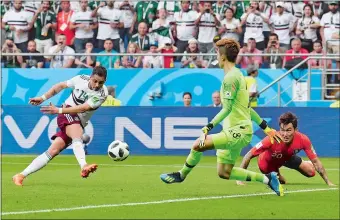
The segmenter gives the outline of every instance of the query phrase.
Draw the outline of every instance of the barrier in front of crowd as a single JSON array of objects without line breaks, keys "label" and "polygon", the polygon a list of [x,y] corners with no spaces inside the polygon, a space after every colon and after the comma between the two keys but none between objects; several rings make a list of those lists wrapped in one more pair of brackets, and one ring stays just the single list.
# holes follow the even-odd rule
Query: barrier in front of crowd
[{"label": "barrier in front of crowd", "polygon": [[[212,100],[211,96],[213,92],[220,89],[221,81],[223,78],[223,70],[219,69],[114,69],[108,71],[108,77],[106,85],[117,85],[116,92],[117,98],[121,100],[125,106],[183,106],[182,94],[187,91],[192,93],[192,106],[207,106],[212,104]],[[65,81],[79,74],[91,74],[91,69],[2,69],[2,103],[6,105],[27,105],[30,97],[40,96],[46,92],[55,84],[61,81]],[[307,70],[298,70],[293,74],[289,74],[285,77],[275,86],[268,87],[267,85],[284,75],[286,71],[282,69],[278,70],[264,69],[260,69],[258,78],[257,79],[259,90],[266,89],[259,97],[259,105],[266,103],[266,106],[278,106],[277,99],[271,100],[278,92],[281,88],[285,88],[294,82],[294,77],[305,75]],[[57,105],[61,105],[71,93],[68,88],[49,100]],[[280,96],[280,101],[282,105],[288,102],[294,98],[293,88],[288,90]],[[321,87],[321,74],[311,74],[311,84],[315,87]],[[322,100],[321,91],[316,90],[312,90],[310,96],[310,100]],[[162,97],[150,100],[149,95],[153,93],[162,93]],[[321,70],[312,70],[312,73],[317,73]],[[296,105],[291,102],[290,106]],[[241,70],[246,74],[245,70]]]}]

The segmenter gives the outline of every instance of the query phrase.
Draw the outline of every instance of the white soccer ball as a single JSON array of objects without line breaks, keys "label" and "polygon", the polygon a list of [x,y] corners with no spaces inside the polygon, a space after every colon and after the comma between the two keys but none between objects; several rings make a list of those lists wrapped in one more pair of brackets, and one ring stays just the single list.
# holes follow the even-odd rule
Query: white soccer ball
[{"label": "white soccer ball", "polygon": [[127,143],[122,141],[116,140],[115,139],[108,147],[108,156],[115,161],[122,161],[126,159],[129,155],[129,147]]}]

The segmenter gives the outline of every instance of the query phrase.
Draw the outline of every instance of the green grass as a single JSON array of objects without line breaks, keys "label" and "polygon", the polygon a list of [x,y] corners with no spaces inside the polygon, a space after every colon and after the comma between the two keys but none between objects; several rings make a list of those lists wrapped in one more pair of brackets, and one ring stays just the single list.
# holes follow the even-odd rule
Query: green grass
[{"label": "green grass", "polygon": [[[99,164],[99,170],[87,179],[80,178],[80,169],[74,156],[60,156],[56,158],[45,168],[27,178],[24,183],[24,187],[17,187],[12,183],[11,178],[14,174],[23,170],[32,160],[34,156],[11,156],[3,155],[2,160],[2,212],[35,211],[35,210],[69,208],[92,205],[135,203],[188,198],[222,196],[242,194],[267,193],[271,192],[265,185],[258,183],[249,183],[245,186],[237,186],[234,181],[227,181],[218,178],[216,170],[216,157],[204,157],[200,164],[182,184],[165,185],[159,178],[160,173],[177,171],[186,157],[160,156],[148,157],[132,156],[123,162],[113,162],[106,156],[88,156],[87,162],[95,162]],[[306,219],[325,218],[332,218],[339,219],[339,190],[330,190],[318,174],[313,178],[306,178],[293,170],[283,169],[282,174],[286,177],[288,184],[283,187],[288,191],[311,189],[328,189],[324,191],[318,191],[294,193],[289,193],[282,197],[270,194],[257,196],[232,198],[209,199],[192,201],[175,201],[171,203],[122,206],[78,210],[58,211],[26,214],[2,215],[3,219],[34,218],[46,219],[53,218],[91,219],[98,218],[128,218],[132,219],[141,218],[179,218],[183,219],[212,218],[302,218]],[[339,183],[339,158],[321,158],[330,178],[338,187]],[[256,162],[254,159],[251,164],[252,170],[256,170]],[[143,165],[141,166],[124,166],[126,165]]]}]

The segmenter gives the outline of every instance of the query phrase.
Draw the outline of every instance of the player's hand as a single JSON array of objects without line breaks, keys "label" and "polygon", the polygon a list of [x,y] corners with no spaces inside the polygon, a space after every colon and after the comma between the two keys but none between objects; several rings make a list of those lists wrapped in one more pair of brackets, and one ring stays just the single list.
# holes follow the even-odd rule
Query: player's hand
[{"label": "player's hand", "polygon": [[29,104],[35,105],[35,106],[39,105],[43,102],[44,102],[43,98],[41,97],[36,97],[34,98],[30,98],[29,100]]},{"label": "player's hand", "polygon": [[269,127],[268,126],[265,130],[264,128],[264,133],[268,136],[269,136],[271,143],[272,144],[274,144],[274,141],[278,143],[281,143],[282,142],[282,138],[281,136],[276,130]]},{"label": "player's hand", "polygon": [[330,186],[336,186],[336,185],[329,181],[328,181],[327,185]]},{"label": "player's hand", "polygon": [[246,184],[242,181],[236,181],[236,184],[241,186],[245,186]]},{"label": "player's hand", "polygon": [[199,147],[204,147],[205,145],[205,140],[207,135],[210,130],[214,127],[212,123],[210,123],[208,124],[202,128],[202,133],[199,139]]},{"label": "player's hand", "polygon": [[46,114],[57,114],[59,113],[59,109],[50,102],[51,103],[47,106],[43,106],[40,108],[41,112],[45,113]]},{"label": "player's hand", "polygon": [[202,132],[202,133],[199,139],[199,146],[200,148],[205,146],[205,141],[207,134],[207,133]]}]

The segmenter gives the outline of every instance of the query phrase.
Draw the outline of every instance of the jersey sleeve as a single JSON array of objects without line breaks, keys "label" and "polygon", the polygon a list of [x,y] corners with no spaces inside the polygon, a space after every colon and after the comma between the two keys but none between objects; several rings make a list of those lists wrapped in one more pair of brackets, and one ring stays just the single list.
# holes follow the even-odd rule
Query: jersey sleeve
[{"label": "jersey sleeve", "polygon": [[270,141],[269,137],[267,137],[265,138],[251,149],[251,152],[253,156],[257,156],[264,152],[272,146],[271,142]]},{"label": "jersey sleeve", "polygon": [[88,99],[86,103],[93,109],[96,109],[100,107],[105,101],[107,97],[106,95],[95,95],[97,96],[92,96],[92,97]]},{"label": "jersey sleeve", "polygon": [[315,159],[317,156],[317,155],[312,144],[310,140],[307,136],[303,136],[302,139],[303,148],[308,158],[311,160]]},{"label": "jersey sleeve", "polygon": [[237,78],[238,77],[232,76],[227,76],[223,81],[223,98],[226,99],[232,100],[235,99],[239,85]]},{"label": "jersey sleeve", "polygon": [[76,84],[79,83],[80,79],[81,81],[81,75],[78,75],[66,81],[68,88],[70,88],[74,89]]}]

